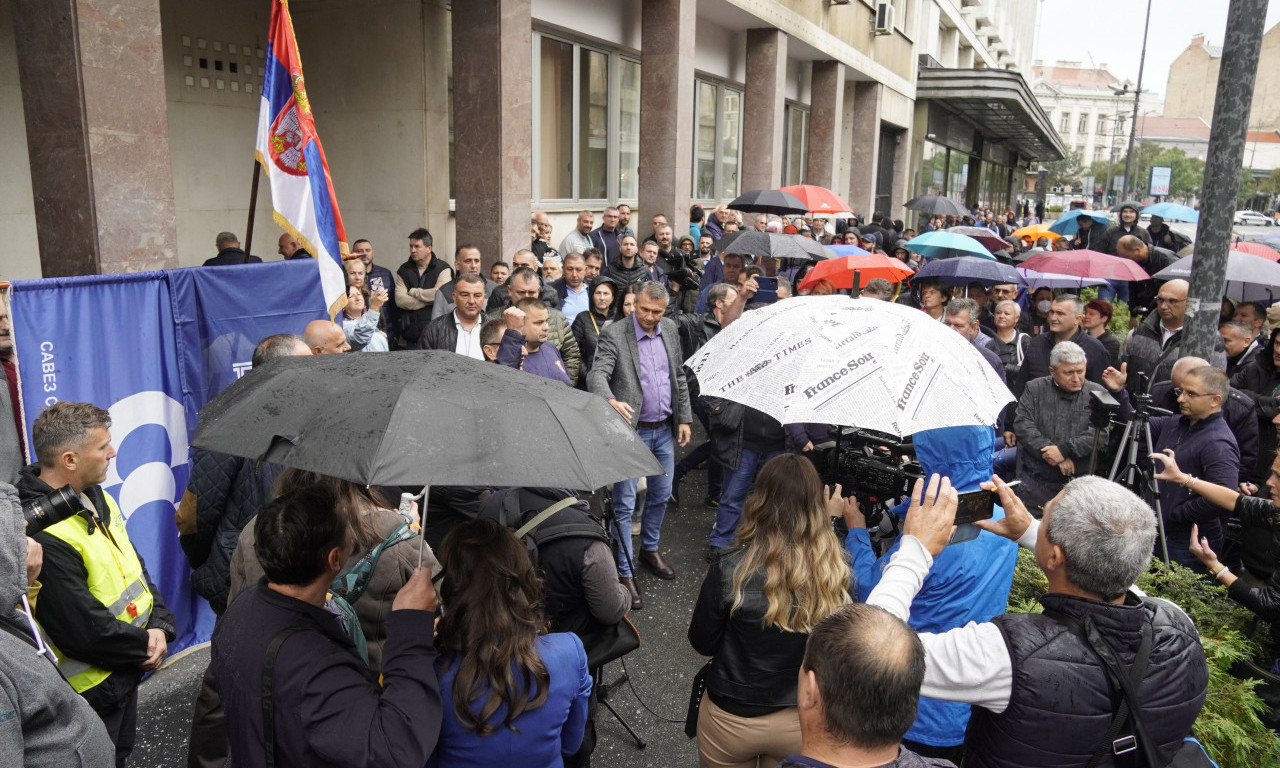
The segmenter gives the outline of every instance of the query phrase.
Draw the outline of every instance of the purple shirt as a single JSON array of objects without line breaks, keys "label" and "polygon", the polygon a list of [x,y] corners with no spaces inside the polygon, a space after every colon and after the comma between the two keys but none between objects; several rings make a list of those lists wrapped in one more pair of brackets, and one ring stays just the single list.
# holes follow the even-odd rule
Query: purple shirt
[{"label": "purple shirt", "polygon": [[640,381],[643,397],[637,420],[643,422],[662,422],[672,415],[672,399],[669,364],[666,348],[662,338],[660,321],[652,336],[648,334],[641,328],[634,313],[632,319],[638,351]]}]

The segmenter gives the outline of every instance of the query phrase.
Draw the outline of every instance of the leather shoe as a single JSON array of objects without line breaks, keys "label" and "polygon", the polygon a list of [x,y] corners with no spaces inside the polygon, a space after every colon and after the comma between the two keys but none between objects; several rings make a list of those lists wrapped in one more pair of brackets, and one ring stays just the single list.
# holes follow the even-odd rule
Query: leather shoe
[{"label": "leather shoe", "polygon": [[636,588],[632,577],[619,578],[619,583],[625,587],[630,596],[631,603],[631,608],[634,610],[643,608],[643,601]]},{"label": "leather shoe", "polygon": [[641,550],[639,561],[659,578],[665,580],[670,580],[675,578],[675,572],[673,568],[667,564],[658,551]]}]

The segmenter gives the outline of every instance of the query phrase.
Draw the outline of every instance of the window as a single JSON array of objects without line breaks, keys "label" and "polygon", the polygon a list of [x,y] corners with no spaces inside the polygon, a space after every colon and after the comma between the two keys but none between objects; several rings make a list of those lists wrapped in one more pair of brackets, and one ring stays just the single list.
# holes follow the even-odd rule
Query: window
[{"label": "window", "polygon": [[731,199],[738,195],[740,154],[742,90],[700,79],[696,85],[693,197],[699,200]]},{"label": "window", "polygon": [[535,149],[534,158],[534,199],[539,200],[634,200],[638,195],[640,62],[612,53],[543,35],[537,35],[534,116]]},{"label": "window", "polygon": [[1059,127],[1059,133],[1064,134],[1070,131],[1070,113],[1064,112],[1061,116]]},{"label": "window", "polygon": [[805,107],[790,104],[786,104],[784,109],[785,113],[784,131],[783,186],[789,186],[804,183],[807,160],[809,110]]},{"label": "window", "polygon": [[1081,134],[1085,134],[1088,132],[1089,122],[1088,114],[1081,114],[1078,120],[1077,133]]},{"label": "window", "polygon": [[1104,154],[1105,150],[1102,146],[1097,146],[1094,150],[1094,154],[1093,158],[1094,162],[1100,161],[1104,159]]},{"label": "window", "polygon": [[1110,117],[1103,115],[1098,117],[1096,133],[1099,135],[1106,135],[1110,122]]}]

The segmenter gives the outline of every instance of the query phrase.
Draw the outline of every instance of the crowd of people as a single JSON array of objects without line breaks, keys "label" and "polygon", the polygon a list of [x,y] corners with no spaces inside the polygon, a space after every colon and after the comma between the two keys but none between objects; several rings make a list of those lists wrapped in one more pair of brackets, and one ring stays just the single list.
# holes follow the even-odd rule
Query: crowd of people
[{"label": "crowd of people", "polygon": [[[1187,282],[1146,280],[1104,286],[1099,295],[1128,298],[1132,327],[1116,328],[1114,302],[1013,284],[870,281],[862,297],[907,304],[957,331],[1016,397],[995,424],[918,432],[912,452],[927,478],[888,512],[902,523],[885,528],[849,490],[822,480],[838,424],[783,424],[759,410],[703,394],[683,362],[761,302],[760,277],[777,278],[776,301],[791,301],[808,266],[719,250],[721,238],[745,227],[883,250],[913,268],[923,261],[904,245],[915,232],[877,212],[868,222],[691,210],[688,236],[656,214],[643,241],[633,230],[628,206],[582,212],[558,244],[546,213],[531,216],[531,246],[496,260],[464,242],[447,264],[425,228],[409,233],[407,259],[396,268],[377,263],[373,243],[358,239],[346,264],[348,305],[335,318],[260,340],[251,362],[308,355],[436,349],[511,368],[603,397],[653,454],[662,473],[621,482],[581,500],[566,488],[434,488],[426,509],[396,510],[402,489],[375,487],[199,449],[175,520],[194,589],[219,615],[191,727],[188,765],[491,765],[588,766],[595,743],[596,682],[612,645],[645,603],[639,580],[679,578],[663,551],[663,519],[690,473],[706,471],[707,570],[691,612],[687,640],[709,663],[693,717],[701,766],[1088,765],[1124,735],[1167,755],[1181,748],[1204,701],[1208,672],[1195,628],[1179,607],[1130,590],[1165,537],[1170,558],[1227,584],[1233,597],[1267,619],[1280,612],[1273,506],[1258,489],[1280,493],[1275,431],[1280,423],[1278,317],[1259,304],[1223,302],[1221,344],[1204,360],[1183,353]],[[62,402],[44,409],[31,432],[32,465],[8,459],[0,503],[14,522],[0,538],[2,646],[29,645],[49,659],[0,673],[41,694],[34,704],[7,699],[29,732],[15,739],[0,718],[0,754],[31,764],[125,764],[134,742],[139,681],[163,663],[175,625],[103,484],[112,457],[110,414],[91,404]],[[1112,448],[1090,402],[1111,398],[1116,420],[1141,407],[1149,411],[1158,492],[1146,498],[1104,478],[1098,458]],[[1146,231],[1128,207],[1111,228],[1086,223],[1066,244],[1098,248],[1148,265],[1168,260],[1161,222]],[[1018,546],[1033,549],[1049,583],[1044,615],[1005,614]],[[80,508],[70,518],[24,537],[16,524],[20,504],[45,504],[68,485]],[[977,210],[969,221],[923,220],[921,230],[971,223],[1005,239],[1035,216]],[[952,531],[959,493],[984,489],[999,498],[992,519]],[[1113,658],[1134,671],[1141,708],[1117,715],[1121,691],[1109,683]],[[251,262],[232,233],[220,233],[211,266]],[[1012,261],[1045,244],[1018,241],[1001,256]],[[10,357],[7,316],[0,317],[0,360]],[[306,253],[286,234],[279,250],[288,259]],[[819,282],[812,294],[845,293]]]}]

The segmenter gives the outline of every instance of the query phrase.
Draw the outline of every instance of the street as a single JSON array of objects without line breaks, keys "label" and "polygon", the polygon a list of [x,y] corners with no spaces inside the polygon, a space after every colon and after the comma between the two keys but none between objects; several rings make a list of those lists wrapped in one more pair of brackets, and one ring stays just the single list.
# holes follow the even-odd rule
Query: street
[{"label": "street", "polygon": [[[692,677],[706,661],[690,648],[686,635],[689,619],[707,566],[704,557],[715,513],[700,504],[705,492],[705,472],[698,470],[687,476],[681,485],[681,506],[670,506],[664,522],[662,539],[664,555],[677,573],[676,580],[662,581],[642,570],[637,582],[646,606],[630,615],[642,638],[641,648],[606,668],[606,679],[613,684],[625,671],[631,675],[631,686],[624,684],[609,691],[609,701],[647,743],[645,750],[638,749],[621,725],[601,706],[597,713],[598,742],[593,759],[596,765],[626,768],[649,766],[691,766],[697,763],[696,742],[685,737],[683,728]],[[191,711],[210,654],[207,644],[168,661],[164,668],[144,682],[140,689],[137,744],[128,764],[132,768],[172,768],[185,765]],[[689,448],[695,447],[704,436],[697,425]]]}]

